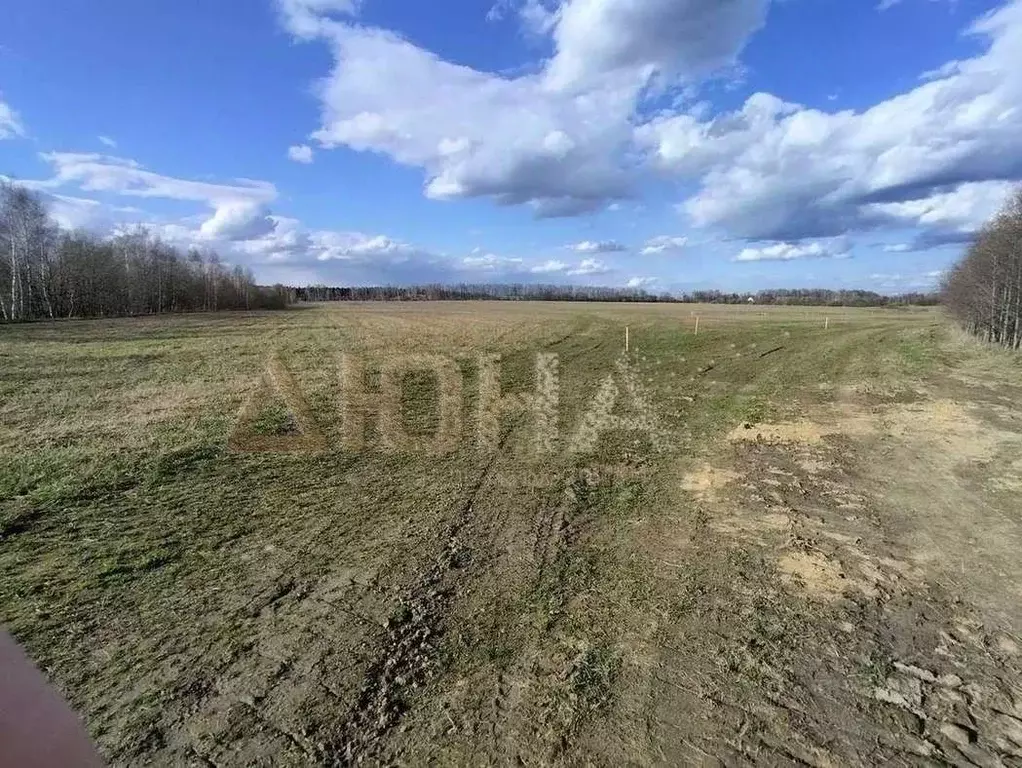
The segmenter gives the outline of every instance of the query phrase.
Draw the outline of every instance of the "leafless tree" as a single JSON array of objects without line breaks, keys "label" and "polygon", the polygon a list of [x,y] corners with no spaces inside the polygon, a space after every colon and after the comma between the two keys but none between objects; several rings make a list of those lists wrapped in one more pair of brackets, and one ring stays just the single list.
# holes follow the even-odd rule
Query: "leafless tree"
[{"label": "leafless tree", "polygon": [[0,182],[0,245],[4,255],[0,276],[4,295],[0,302],[3,319],[16,320],[44,314],[52,315],[52,298],[50,294],[52,275],[52,248],[55,238],[56,228],[49,220],[45,209],[35,195],[22,187]]},{"label": "leafless tree", "polygon": [[214,251],[182,253],[141,226],[108,239],[85,232],[60,232],[37,195],[18,185],[0,183],[0,319],[14,321],[41,318],[130,315],[202,310],[275,308],[287,305],[289,294],[283,287],[268,288],[256,286],[252,272],[239,267],[229,268]]},{"label": "leafless tree", "polygon": [[1022,187],[1011,196],[1004,207],[980,232],[962,260],[946,273],[942,287],[942,299],[949,311],[967,331],[989,342],[1017,350],[1022,344]]}]

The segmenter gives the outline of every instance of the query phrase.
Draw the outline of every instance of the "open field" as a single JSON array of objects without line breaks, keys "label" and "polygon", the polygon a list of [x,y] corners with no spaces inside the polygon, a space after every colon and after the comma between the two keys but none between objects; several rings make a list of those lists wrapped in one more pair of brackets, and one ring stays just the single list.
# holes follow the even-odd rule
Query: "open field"
[{"label": "open field", "polygon": [[[507,763],[634,764],[701,762],[836,765],[882,762],[1022,765],[1022,370],[1019,358],[962,340],[935,311],[504,303],[328,305],[281,312],[31,324],[0,329],[0,619],[81,713],[105,757],[113,764]],[[536,389],[535,354],[556,355],[556,418],[542,430],[530,409],[511,412],[480,437],[477,413],[493,392],[485,371],[495,371],[504,394]],[[443,377],[400,373],[400,366],[425,353],[444,358]],[[359,409],[386,414],[354,429]],[[501,355],[499,368],[485,368],[483,354]]]}]

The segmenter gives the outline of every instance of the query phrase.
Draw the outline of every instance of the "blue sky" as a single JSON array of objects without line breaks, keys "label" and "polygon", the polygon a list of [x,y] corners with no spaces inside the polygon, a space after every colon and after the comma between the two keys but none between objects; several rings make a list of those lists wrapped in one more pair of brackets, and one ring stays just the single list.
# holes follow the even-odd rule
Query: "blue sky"
[{"label": "blue sky", "polygon": [[929,288],[1022,175],[1022,0],[1002,3],[979,0],[519,0],[146,0],[13,0],[0,30],[0,173],[38,190],[62,225],[111,233],[140,222],[181,247],[215,248],[225,260],[250,266],[262,282],[348,284],[430,281],[506,281],[640,285],[658,291],[809,286],[856,287],[896,292]]}]

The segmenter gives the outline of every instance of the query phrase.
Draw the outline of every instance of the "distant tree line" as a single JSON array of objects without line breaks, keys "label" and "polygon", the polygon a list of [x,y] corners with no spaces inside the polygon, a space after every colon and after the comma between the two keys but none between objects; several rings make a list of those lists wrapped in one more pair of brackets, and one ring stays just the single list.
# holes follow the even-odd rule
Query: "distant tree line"
[{"label": "distant tree line", "polygon": [[406,286],[330,287],[321,285],[288,289],[289,297],[294,302],[363,301],[505,300],[636,302],[690,302],[724,304],[748,304],[750,298],[757,304],[855,306],[929,305],[938,303],[937,294],[911,293],[889,296],[862,290],[793,289],[772,289],[753,293],[726,293],[714,290],[700,291],[678,295],[667,293],[654,294],[639,288],[619,288],[525,284],[430,284]]},{"label": "distant tree line", "polygon": [[269,288],[257,286],[250,270],[224,265],[214,251],[181,250],[158,239],[142,227],[106,239],[87,232],[63,232],[49,216],[39,197],[23,187],[0,181],[0,320],[17,321],[44,318],[101,317],[175,312],[281,308],[287,304],[287,291],[281,287]]},{"label": "distant tree line", "polygon": [[401,286],[330,287],[319,285],[289,289],[295,301],[312,302],[339,301],[422,301],[455,300],[613,301],[643,302],[670,301],[675,300],[668,294],[658,296],[637,288],[619,288],[512,283],[488,284],[436,284]]},{"label": "distant tree line", "polygon": [[[22,187],[0,181],[0,321],[16,321],[43,318],[98,317],[197,311],[276,309],[298,302],[355,301],[516,300],[626,302],[694,302],[724,304],[762,304],[860,306],[920,305],[937,303],[936,295],[917,293],[887,296],[865,290],[775,289],[749,294],[706,290],[677,295],[651,292],[644,289],[511,283],[501,284],[430,284],[406,286],[331,287],[321,285],[294,287],[257,285],[251,270],[222,263],[216,251],[190,249],[185,251],[160,240],[142,226],[107,238],[81,231],[65,232],[50,218],[39,196]],[[1017,347],[1019,335],[1018,320],[1020,261],[1016,244],[1013,260],[998,255],[1011,243],[1010,226],[1022,227],[1022,201],[1015,199],[1014,214],[1005,213],[987,229],[954,275],[976,260],[984,265],[968,267],[969,277],[947,285],[945,295],[955,297],[957,313],[972,330],[996,341],[1009,335]],[[983,306],[963,314],[963,308]]]},{"label": "distant tree line", "polygon": [[1018,188],[1005,206],[980,232],[961,261],[945,274],[943,286],[943,301],[948,310],[968,332],[986,341],[1014,349],[1022,347],[1022,188]]},{"label": "distant tree line", "polygon": [[864,290],[836,290],[815,288],[813,289],[774,289],[762,290],[752,294],[723,293],[719,291],[695,291],[680,297],[678,301],[689,302],[734,304],[749,303],[751,297],[756,304],[816,306],[836,306],[871,307],[905,305],[936,305],[939,301],[939,296],[934,293],[913,292],[894,295],[886,295]]}]

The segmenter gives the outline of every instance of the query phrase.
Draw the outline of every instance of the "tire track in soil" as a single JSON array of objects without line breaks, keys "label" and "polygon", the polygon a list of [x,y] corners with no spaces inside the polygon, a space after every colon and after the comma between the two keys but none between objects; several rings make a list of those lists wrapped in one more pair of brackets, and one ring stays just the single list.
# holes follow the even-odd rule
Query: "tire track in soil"
[{"label": "tire track in soil", "polygon": [[[223,619],[221,628],[212,635],[185,666],[193,671],[190,679],[173,683],[174,697],[161,731],[168,734],[183,731],[186,722],[200,719],[201,715],[213,708],[225,695],[216,691],[212,681],[223,679],[231,668],[253,653],[258,640],[251,639],[236,643],[231,642],[229,627],[240,621],[259,619],[265,610],[286,602],[299,603],[311,595],[314,581],[304,580],[298,581],[292,576],[293,570],[306,555],[306,546],[297,546],[294,554],[278,570],[278,574],[240,606],[234,609]],[[355,605],[334,599],[326,603],[366,626],[376,624],[371,617],[364,615]],[[317,754],[310,740],[287,733],[288,740],[298,747],[306,758],[311,759]],[[204,754],[192,742],[184,746],[185,753],[210,765],[218,765],[211,755]],[[115,756],[139,759],[147,756],[145,751],[132,744],[127,751]],[[322,539],[334,524],[329,521],[314,530],[309,540]],[[216,656],[215,649],[227,639],[229,648],[223,657],[214,662],[206,661]],[[312,679],[317,687],[336,699],[340,698],[330,686],[317,679]],[[397,494],[396,488],[380,498],[383,504]],[[176,649],[156,659],[162,662],[176,654]],[[378,587],[371,585],[366,590],[384,597]]]},{"label": "tire track in soil", "polygon": [[405,696],[408,689],[415,690],[427,683],[437,671],[436,657],[442,634],[443,619],[456,592],[455,586],[460,580],[459,572],[471,563],[471,550],[464,542],[474,517],[474,504],[510,434],[506,433],[484,467],[443,538],[442,550],[429,569],[422,574],[399,601],[399,606],[387,623],[387,634],[382,647],[368,669],[354,706],[339,730],[339,734],[324,746],[321,758],[328,764],[350,764],[380,756],[383,738],[398,723],[406,708]]},{"label": "tire track in soil", "polygon": [[[583,466],[562,472],[562,477],[552,483],[558,490],[551,498],[551,503],[542,505],[535,517],[533,528],[535,538],[531,547],[536,564],[531,588],[533,592],[545,590],[553,597],[553,609],[544,627],[527,642],[533,651],[548,642],[563,614],[564,607],[569,601],[568,586],[570,555],[573,549],[584,536],[589,522],[588,515],[593,508],[592,492],[599,486],[600,474],[595,468]],[[524,653],[511,674],[502,670],[498,673],[488,729],[494,754],[503,754],[503,759],[523,763],[522,738],[526,737],[520,730],[520,723],[512,723],[509,716],[513,709],[507,705],[507,696],[521,686],[521,680],[536,674],[535,660],[532,654]],[[607,345],[605,339],[579,355],[588,354]],[[500,749],[501,740],[514,744],[511,753]]]},{"label": "tire track in soil", "polygon": [[[519,416],[503,434],[470,489],[456,516],[441,539],[441,550],[429,568],[420,575],[399,600],[398,607],[387,623],[387,633],[382,646],[369,666],[355,703],[335,735],[321,744],[317,757],[326,765],[348,765],[381,759],[387,735],[397,726],[408,708],[407,696],[431,682],[441,670],[437,658],[444,630],[445,618],[473,559],[469,538],[475,518],[475,499],[493,475],[494,468],[523,420]],[[566,359],[572,361],[602,348],[608,341],[602,337],[596,344],[578,351]],[[547,350],[573,338],[573,331],[543,346]],[[503,515],[489,521],[489,527],[501,527]],[[498,700],[495,704],[500,712],[501,687],[498,683]]]},{"label": "tire track in soil", "polygon": [[[514,420],[472,485],[456,517],[441,538],[441,553],[404,594],[387,625],[384,649],[374,653],[374,646],[362,642],[363,658],[372,658],[354,706],[337,734],[330,737],[330,728],[322,730],[318,739],[309,731],[288,739],[307,758],[330,764],[344,764],[362,760],[381,753],[385,736],[398,723],[406,708],[405,695],[426,685],[439,670],[435,657],[440,649],[442,622],[473,558],[467,540],[475,512],[475,498],[493,475],[493,469],[522,421],[521,417]],[[284,600],[302,601],[308,594],[311,584],[298,584],[288,575],[303,555],[300,548],[274,579],[234,612],[236,618],[256,616],[266,607]],[[555,547],[554,560],[561,558],[564,518],[564,502],[542,506],[539,519],[552,515],[543,530],[537,529],[537,547]],[[207,679],[219,678],[251,648],[244,643],[210,668],[203,664]],[[189,712],[201,711],[220,698],[211,690],[206,690],[190,698]],[[591,354],[606,346],[608,339],[604,337],[562,359],[568,363]],[[502,723],[500,715],[510,684],[498,684],[494,739]],[[506,509],[486,522],[485,527],[497,532],[505,523]],[[197,655],[206,658],[223,638],[218,632]],[[545,551],[538,557],[541,572],[535,583],[540,584],[551,556]],[[543,345],[548,350],[576,336],[578,329]],[[171,718],[177,725],[164,725],[164,733],[178,729],[184,720],[180,712]],[[190,751],[203,760],[214,760],[191,745]],[[349,606],[334,605],[343,610]],[[318,532],[324,533],[329,523]]]},{"label": "tire track in soil", "polygon": [[[432,643],[422,644],[429,636],[440,637],[435,628],[448,606],[433,605],[439,597],[454,594],[453,585],[442,584],[446,572],[457,565],[467,565],[456,560],[467,558],[468,548],[451,545],[458,540],[458,534],[472,516],[475,497],[489,478],[493,466],[517,426],[517,421],[504,437],[475,482],[455,521],[442,539],[447,542],[434,565],[408,589],[387,627],[389,647],[402,649],[406,652],[418,643],[419,651],[412,656],[413,660],[422,662],[431,657],[438,648]],[[287,599],[299,602],[307,596],[310,584],[303,584],[300,590],[289,574],[304,555],[304,548],[299,548],[289,562],[279,568],[278,576],[257,592],[233,614],[235,618],[258,616],[263,608]],[[380,665],[389,658],[378,652],[369,668],[353,712],[345,722],[349,725],[367,718],[356,715],[372,701],[367,692],[374,689],[371,680],[380,681],[387,677]],[[327,762],[336,762],[336,744],[319,739],[317,744],[304,732],[301,739],[290,739],[308,759],[321,759]],[[206,669],[207,679],[219,678],[252,648],[244,643],[211,667],[203,664],[196,667]],[[206,685],[198,697],[190,696],[190,712],[202,711],[220,698]],[[403,674],[389,675],[395,679],[419,688],[429,676],[410,674],[407,668]],[[218,632],[198,654],[198,658],[208,657],[223,638]],[[380,712],[401,710],[394,706],[399,700],[391,696],[390,705],[374,702]],[[365,623],[373,623],[354,612],[354,606],[333,605]],[[212,756],[203,754],[192,744],[187,750],[202,760],[212,762]],[[574,332],[559,337],[543,346],[548,349],[573,337]],[[267,334],[269,341],[275,342],[283,336],[286,329],[281,328]],[[165,726],[165,730],[173,731],[182,726],[183,715],[171,717],[178,724]],[[325,533],[332,523],[326,523],[311,539],[316,539]],[[362,643],[366,656],[374,656],[368,644]],[[376,719],[376,730],[380,730],[380,720],[390,720],[390,716]],[[586,349],[568,359],[573,359],[594,350]],[[396,494],[396,490],[384,496],[384,501]],[[381,738],[389,728],[385,728],[376,735]],[[388,670],[400,666],[392,661]],[[331,689],[327,688],[334,698],[341,702]],[[318,687],[325,688],[320,682],[314,680]]]}]

